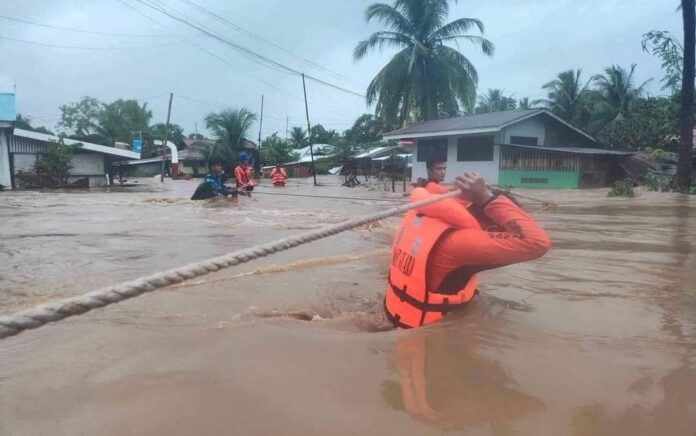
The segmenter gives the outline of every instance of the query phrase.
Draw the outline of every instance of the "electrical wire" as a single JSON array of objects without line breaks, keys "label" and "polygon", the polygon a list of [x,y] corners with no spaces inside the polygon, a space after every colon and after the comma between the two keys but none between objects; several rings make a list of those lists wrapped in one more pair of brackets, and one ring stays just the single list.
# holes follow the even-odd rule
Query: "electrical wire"
[{"label": "electrical wire", "polygon": [[160,38],[177,37],[181,37],[182,35],[147,34],[137,34],[117,33],[94,31],[78,29],[41,23],[17,18],[0,15],[0,19],[47,28],[79,33],[107,36],[126,37],[149,38]]},{"label": "electrical wire", "polygon": [[171,42],[155,44],[144,46],[104,46],[100,47],[84,46],[70,46],[46,43],[36,41],[32,41],[4,36],[0,36],[0,39],[32,45],[54,48],[84,50],[122,50],[137,49],[154,48],[179,44],[185,41],[181,40]]},{"label": "electrical wire", "polygon": [[258,35],[247,29],[233,22],[190,0],[179,0],[180,2],[185,4],[231,27],[236,30],[247,34],[259,41],[266,43],[279,50],[300,61],[310,65],[332,75],[339,78],[350,81],[350,78],[328,68],[314,62],[313,61],[295,53],[290,50],[275,43],[263,37]]},{"label": "electrical wire", "polygon": [[172,19],[193,28],[214,39],[237,50],[243,55],[260,65],[273,68],[290,74],[299,75],[304,75],[305,78],[319,84],[362,98],[366,96],[326,81],[304,73],[273,60],[254,51],[232,41],[194,22],[190,19],[182,18],[165,9],[163,5],[147,0],[134,0],[137,2],[154,10],[166,15]]},{"label": "electrical wire", "polygon": [[[185,40],[195,48],[201,51],[223,63],[238,70],[252,78],[269,87],[285,94],[299,101],[305,101],[300,97],[295,95],[287,91],[244,70],[238,68],[238,66],[231,63],[227,60],[211,51],[192,41]],[[128,3],[124,0],[117,0],[117,1],[159,27],[166,28],[164,25]]]}]

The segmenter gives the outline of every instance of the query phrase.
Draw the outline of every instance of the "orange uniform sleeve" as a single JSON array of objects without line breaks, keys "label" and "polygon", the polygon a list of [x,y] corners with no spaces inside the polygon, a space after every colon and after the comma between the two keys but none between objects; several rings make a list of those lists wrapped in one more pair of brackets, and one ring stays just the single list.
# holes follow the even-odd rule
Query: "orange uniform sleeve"
[{"label": "orange uniform sleeve", "polygon": [[240,166],[236,166],[234,171],[237,187],[242,187],[246,186],[245,177],[245,173],[244,169]]},{"label": "orange uniform sleeve", "polygon": [[488,231],[477,229],[460,229],[452,231],[436,244],[432,251],[429,263],[428,281],[437,288],[448,273],[465,266],[471,273],[535,259],[545,254],[551,247],[551,241],[545,232],[533,218],[506,197],[497,196],[482,209],[484,213],[501,231]]}]

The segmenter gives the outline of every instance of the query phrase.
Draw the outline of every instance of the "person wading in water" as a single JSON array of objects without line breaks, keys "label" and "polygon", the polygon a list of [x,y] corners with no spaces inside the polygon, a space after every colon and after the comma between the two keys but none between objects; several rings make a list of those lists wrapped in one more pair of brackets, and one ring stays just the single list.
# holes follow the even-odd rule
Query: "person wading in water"
[{"label": "person wading in water", "polygon": [[221,161],[215,160],[211,160],[209,163],[210,172],[205,175],[203,180],[196,189],[190,200],[198,200],[209,199],[219,197],[233,198],[237,197],[237,189],[223,185],[227,179],[227,178],[223,170],[223,165]]},{"label": "person wading in water", "polygon": [[245,193],[250,196],[256,184],[253,178],[253,169],[251,165],[251,155],[245,151],[239,152],[239,163],[234,171],[236,182],[236,186],[239,191]]},{"label": "person wading in water", "polygon": [[275,167],[271,171],[270,176],[273,186],[278,187],[284,187],[287,179],[287,174],[285,169],[280,163],[276,163]]},{"label": "person wading in water", "polygon": [[[476,172],[468,172],[454,179],[454,188],[461,190],[461,197],[441,201],[407,213],[397,228],[392,245],[392,256],[384,304],[387,316],[396,328],[412,328],[436,322],[450,312],[460,308],[474,297],[478,283],[477,272],[534,259],[544,255],[551,247],[550,239],[536,221],[506,196],[492,193],[486,181]],[[414,187],[410,197],[412,201],[418,201],[439,193],[444,188],[431,181],[424,187]]]}]

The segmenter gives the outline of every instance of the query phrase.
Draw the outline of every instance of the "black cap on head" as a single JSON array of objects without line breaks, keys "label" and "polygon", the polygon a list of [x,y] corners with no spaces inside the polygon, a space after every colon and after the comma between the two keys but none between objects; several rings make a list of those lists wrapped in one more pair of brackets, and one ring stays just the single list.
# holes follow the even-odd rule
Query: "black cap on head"
[{"label": "black cap on head", "polygon": [[216,158],[210,158],[208,162],[208,166],[211,167],[214,165],[223,165],[224,167],[224,163],[222,159]]}]

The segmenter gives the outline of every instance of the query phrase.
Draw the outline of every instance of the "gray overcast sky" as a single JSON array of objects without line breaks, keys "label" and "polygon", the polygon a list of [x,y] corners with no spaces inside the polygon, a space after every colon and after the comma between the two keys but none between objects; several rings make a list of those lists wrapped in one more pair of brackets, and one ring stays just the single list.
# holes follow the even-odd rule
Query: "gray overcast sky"
[{"label": "gray overcast sky", "polygon": [[[245,106],[259,112],[261,94],[265,95],[263,137],[277,131],[284,137],[286,116],[290,116],[290,126],[305,126],[301,79],[255,63],[228,47],[132,0],[0,0],[0,15],[64,27],[110,33],[168,35],[156,38],[103,36],[51,29],[0,19],[0,90],[10,90],[15,82],[19,112],[34,117],[34,124],[53,128],[59,119],[59,106],[87,95],[108,102],[118,98],[145,99],[154,113],[153,122],[165,121],[168,92],[175,94],[171,120],[192,133],[196,125],[203,134],[203,116],[219,107]],[[681,14],[676,12],[677,0],[461,0],[451,7],[450,20],[462,17],[480,18],[486,25],[486,36],[497,45],[494,58],[483,57],[473,46],[463,45],[462,50],[472,61],[480,74],[479,91],[498,87],[517,97],[543,98],[541,85],[566,68],[582,68],[585,79],[613,63],[626,67],[636,62],[638,83],[654,77],[647,90],[659,95],[660,61],[640,49],[641,34],[653,29],[668,30],[681,37]],[[381,27],[378,23],[366,24],[363,12],[373,0],[194,0],[199,4],[266,39],[334,72],[325,72],[243,32],[225,26],[187,6],[182,0],[157,0],[218,31],[230,39],[279,62],[362,94],[368,82],[394,52],[375,53],[357,64],[352,58],[352,51],[358,41]],[[371,112],[362,98],[307,82],[311,121],[338,130],[345,130],[360,113]],[[38,43],[99,49],[54,48],[17,42],[5,38],[14,38]],[[125,3],[147,15],[151,20],[127,7]],[[258,136],[258,124],[252,136]],[[195,46],[214,53],[215,57]]]}]

